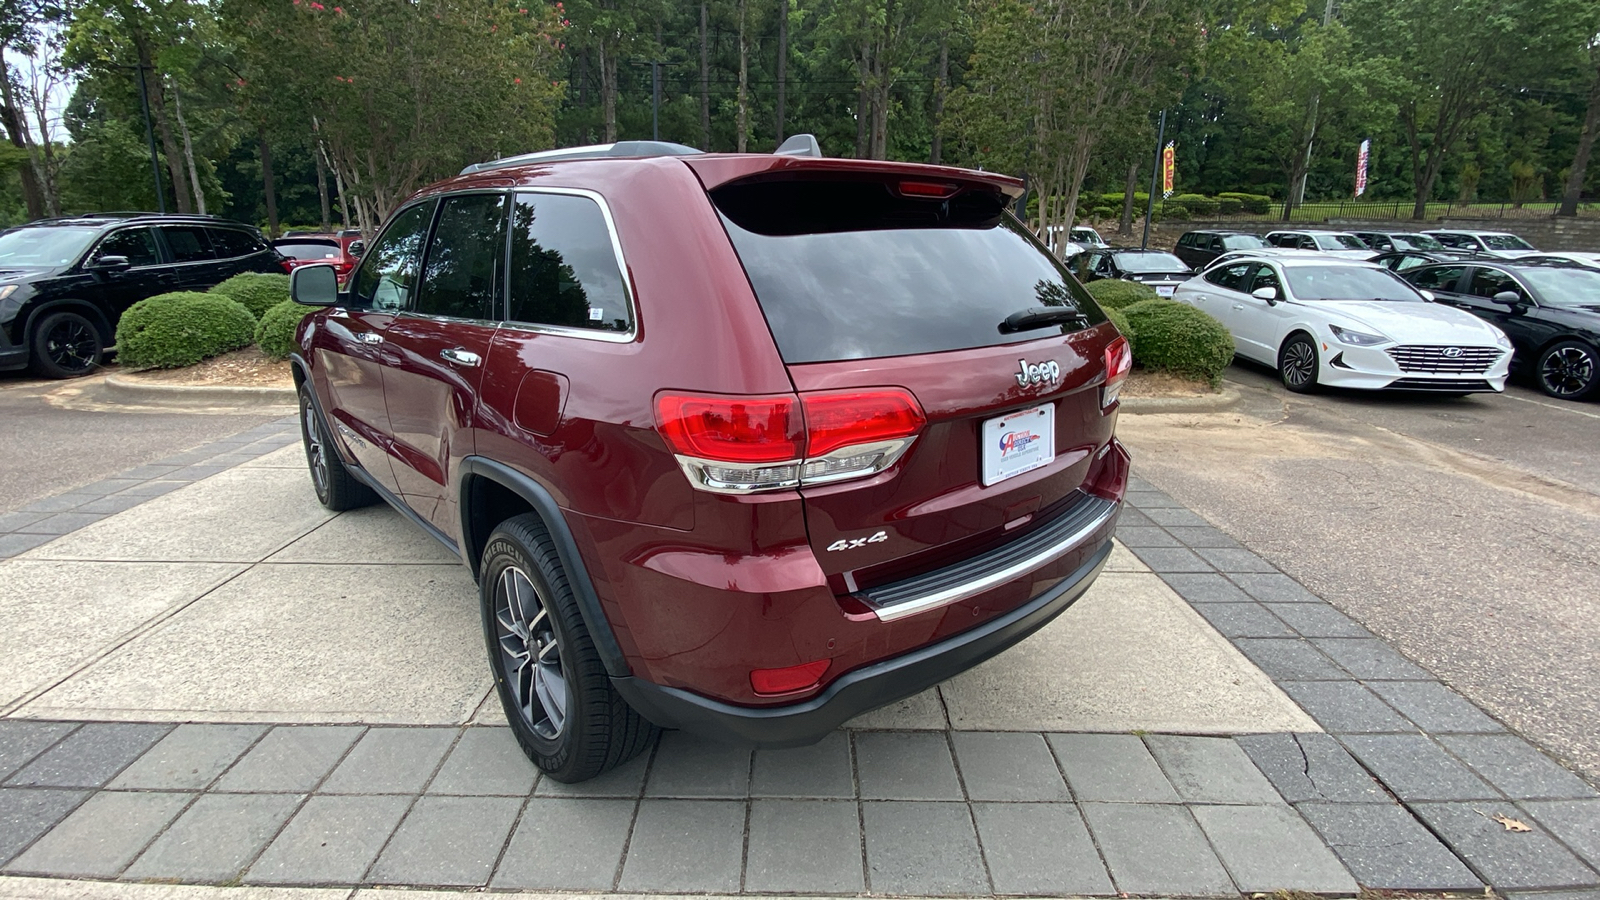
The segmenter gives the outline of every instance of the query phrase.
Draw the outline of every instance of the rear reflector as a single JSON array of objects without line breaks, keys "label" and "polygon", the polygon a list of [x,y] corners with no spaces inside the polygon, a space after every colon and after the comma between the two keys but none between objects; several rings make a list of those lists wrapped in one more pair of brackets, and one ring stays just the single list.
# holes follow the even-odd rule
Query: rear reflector
[{"label": "rear reflector", "polygon": [[750,679],[753,690],[760,695],[772,695],[790,693],[810,688],[816,685],[832,664],[830,659],[823,659],[801,665],[775,669],[760,669],[751,671]]},{"label": "rear reflector", "polygon": [[1117,402],[1121,387],[1131,370],[1133,360],[1130,345],[1126,338],[1119,337],[1106,347],[1104,355],[1106,370],[1106,380],[1102,390],[1102,410],[1108,409]]}]

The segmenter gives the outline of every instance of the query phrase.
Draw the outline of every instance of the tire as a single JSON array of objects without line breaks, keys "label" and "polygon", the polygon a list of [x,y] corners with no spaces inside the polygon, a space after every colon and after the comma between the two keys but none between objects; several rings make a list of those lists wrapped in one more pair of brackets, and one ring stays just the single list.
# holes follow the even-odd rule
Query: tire
[{"label": "tire", "polygon": [[514,735],[529,758],[551,778],[566,783],[582,782],[637,756],[654,742],[660,730],[633,710],[613,688],[581,616],[552,539],[539,516],[529,513],[503,521],[489,536],[482,556],[480,594],[487,650],[501,703]]},{"label": "tire", "polygon": [[1314,341],[1305,333],[1297,333],[1290,336],[1281,347],[1278,359],[1278,368],[1281,380],[1287,390],[1297,393],[1313,393],[1318,387],[1319,359]]},{"label": "tire", "polygon": [[1565,340],[1546,348],[1540,355],[1534,369],[1535,380],[1542,391],[1553,398],[1568,400],[1582,400],[1594,395],[1600,383],[1600,355],[1593,346],[1577,340]]},{"label": "tire", "polygon": [[49,378],[62,379],[87,375],[98,367],[104,351],[104,343],[101,335],[94,323],[80,313],[69,311],[60,311],[46,314],[36,322],[29,337],[31,369],[38,375]]},{"label": "tire", "polygon": [[313,486],[319,501],[329,510],[340,512],[373,504],[379,499],[372,489],[358,480],[348,471],[333,445],[312,400],[310,384],[302,384],[298,392],[303,442]]}]

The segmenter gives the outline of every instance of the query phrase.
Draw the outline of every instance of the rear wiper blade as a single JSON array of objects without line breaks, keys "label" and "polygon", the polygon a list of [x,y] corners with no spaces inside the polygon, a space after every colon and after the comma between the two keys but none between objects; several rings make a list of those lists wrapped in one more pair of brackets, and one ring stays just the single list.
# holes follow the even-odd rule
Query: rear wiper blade
[{"label": "rear wiper blade", "polygon": [[1069,307],[1037,307],[1019,311],[1008,316],[998,327],[999,333],[1006,334],[1046,327],[1057,324],[1077,322],[1087,326],[1088,318],[1081,310]]}]

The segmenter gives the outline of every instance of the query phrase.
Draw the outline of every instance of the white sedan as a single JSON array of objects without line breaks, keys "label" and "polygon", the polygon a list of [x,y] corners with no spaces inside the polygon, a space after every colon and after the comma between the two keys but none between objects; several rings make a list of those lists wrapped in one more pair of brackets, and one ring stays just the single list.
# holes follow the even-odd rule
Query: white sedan
[{"label": "white sedan", "polygon": [[1324,257],[1259,257],[1216,265],[1178,287],[1173,299],[1195,306],[1222,322],[1234,338],[1236,355],[1275,367],[1289,391],[1308,392],[1320,385],[1354,388],[1430,391],[1454,394],[1504,391],[1513,347],[1502,331],[1470,313],[1437,303],[1383,267],[1370,263]]}]

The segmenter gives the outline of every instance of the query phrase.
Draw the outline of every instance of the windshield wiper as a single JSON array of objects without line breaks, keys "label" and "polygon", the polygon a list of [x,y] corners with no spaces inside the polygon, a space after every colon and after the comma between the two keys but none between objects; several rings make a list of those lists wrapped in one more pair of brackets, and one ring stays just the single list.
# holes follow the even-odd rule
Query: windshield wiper
[{"label": "windshield wiper", "polygon": [[1089,318],[1079,309],[1068,307],[1037,307],[1019,311],[1010,315],[998,325],[999,333],[1008,334],[1071,322],[1080,323],[1086,328]]}]

